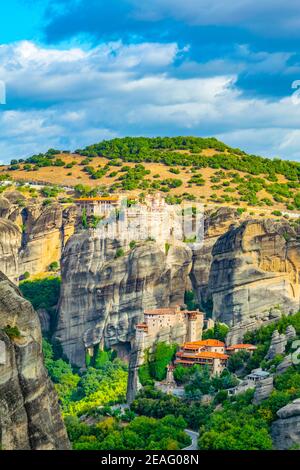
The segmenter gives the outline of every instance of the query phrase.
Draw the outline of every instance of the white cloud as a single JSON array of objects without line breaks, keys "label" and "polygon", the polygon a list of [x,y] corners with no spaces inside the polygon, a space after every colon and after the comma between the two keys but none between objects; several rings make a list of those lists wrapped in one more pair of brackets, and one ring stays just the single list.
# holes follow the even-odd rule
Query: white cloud
[{"label": "white cloud", "polygon": [[[226,75],[216,68],[213,76],[203,73],[207,64],[198,64],[192,78],[178,77],[178,69],[174,64],[179,54],[185,54],[186,49],[180,51],[176,44],[152,44],[148,43],[126,46],[119,42],[104,44],[89,50],[77,48],[68,50],[43,48],[27,41],[0,47],[0,78],[5,80],[8,92],[7,105],[0,107],[0,160],[26,156],[53,147],[65,149],[74,149],[103,139],[121,135],[166,135],[185,134],[222,136],[228,143],[256,153],[260,152],[270,156],[281,154],[298,158],[297,151],[300,123],[300,106],[293,103],[290,97],[278,100],[246,99],[236,85],[237,74],[233,72]],[[287,59],[286,55],[271,58],[262,53],[260,58],[254,55],[253,63],[257,65],[261,60],[268,68],[274,61],[281,62]],[[251,55],[247,49],[242,49],[241,54]]]},{"label": "white cloud", "polygon": [[172,18],[180,21],[184,21],[191,25],[213,25],[246,27],[247,28],[262,33],[267,36],[277,36],[281,34],[288,35],[299,35],[300,17],[300,5],[298,0],[291,0],[285,3],[281,0],[262,0],[255,2],[251,0],[184,0],[151,0],[148,4],[142,3],[138,0],[131,0],[131,2],[136,8],[136,18],[155,21],[164,18]]}]

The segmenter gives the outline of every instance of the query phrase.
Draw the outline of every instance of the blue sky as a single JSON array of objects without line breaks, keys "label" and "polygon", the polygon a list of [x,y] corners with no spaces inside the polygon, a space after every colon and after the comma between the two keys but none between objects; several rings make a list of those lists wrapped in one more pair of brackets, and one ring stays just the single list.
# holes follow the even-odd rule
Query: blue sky
[{"label": "blue sky", "polygon": [[300,78],[300,2],[293,0],[287,3],[280,0],[235,0],[154,0],[141,2],[137,0],[10,0],[9,4],[1,5],[0,24],[0,80],[6,84],[7,103],[0,105],[0,161],[5,162],[12,158],[26,156],[53,147],[73,149],[107,138],[129,135],[214,135],[229,144],[257,154],[300,160],[300,100],[293,94],[292,83]]}]

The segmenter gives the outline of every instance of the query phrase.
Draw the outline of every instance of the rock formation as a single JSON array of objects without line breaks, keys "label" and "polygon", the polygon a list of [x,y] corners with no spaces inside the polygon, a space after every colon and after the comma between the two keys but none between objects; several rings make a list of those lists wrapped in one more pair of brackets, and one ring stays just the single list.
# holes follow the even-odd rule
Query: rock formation
[{"label": "rock formation", "polygon": [[62,251],[69,236],[73,234],[76,221],[76,210],[75,206],[70,206],[65,208],[60,204],[56,203],[44,206],[39,201],[31,200],[26,200],[20,192],[16,191],[12,191],[0,198],[0,243],[0,268],[11,280],[16,281],[18,277],[26,272],[32,274],[36,274],[47,271],[50,263],[54,261],[59,261],[61,256]]},{"label": "rock formation", "polygon": [[284,313],[289,314],[294,313],[299,310],[299,287],[300,245],[290,225],[284,222],[277,223],[271,220],[267,219],[260,221],[245,221],[239,227],[231,229],[223,235],[219,237],[212,250],[213,259],[211,264],[207,289],[207,295],[211,302],[213,318],[226,323],[234,329],[229,338],[229,342],[241,341],[246,330],[257,328],[261,325],[275,320]]},{"label": "rock formation", "polygon": [[28,272],[33,274],[47,271],[50,263],[54,261],[59,261],[65,244],[70,235],[74,232],[74,227],[76,215],[76,210],[73,206],[65,209],[59,204],[51,204],[42,210],[34,206],[30,206],[25,209],[22,214],[25,221],[25,235],[22,248],[20,252],[20,273]]},{"label": "rock formation", "polygon": [[33,449],[41,450],[68,449],[69,443],[64,425],[61,417],[56,393],[44,367],[41,343],[41,333],[38,318],[30,303],[23,298],[17,288],[9,281],[7,277],[0,273],[0,342],[1,346],[0,367],[0,440],[1,448],[6,450]]},{"label": "rock formation", "polygon": [[17,280],[19,273],[19,260],[18,256],[19,248],[21,244],[21,231],[15,224],[8,220],[0,219],[0,270],[5,273],[12,280]]},{"label": "rock formation", "polygon": [[55,335],[62,345],[64,352],[71,361],[81,366],[85,364],[85,350],[99,344],[108,347],[115,347],[128,351],[135,332],[135,325],[139,320],[144,310],[164,306],[183,304],[185,290],[190,287],[188,274],[191,268],[192,252],[186,244],[179,242],[172,245],[167,251],[164,244],[151,241],[141,242],[133,249],[123,245],[124,252],[123,256],[116,257],[120,242],[116,239],[111,240],[102,238],[97,230],[90,229],[74,234],[67,243],[62,260],[62,287],[57,330]]},{"label": "rock formation", "polygon": [[277,413],[279,419],[273,422],[271,429],[271,433],[274,445],[276,449],[282,450],[289,449],[293,446],[300,446],[300,399],[296,399],[296,400],[280,409]]},{"label": "rock formation", "polygon": [[289,354],[284,357],[284,358],[278,365],[276,369],[276,371],[279,375],[280,374],[284,373],[287,369],[293,365],[292,358],[292,354]]},{"label": "rock formation", "polygon": [[271,342],[268,352],[265,358],[266,360],[270,360],[275,358],[275,356],[284,354],[287,343],[287,339],[285,334],[281,334],[276,330],[275,330],[272,335]]},{"label": "rock formation", "polygon": [[190,276],[192,283],[192,285],[202,309],[209,310],[212,308],[211,299],[209,296],[207,291],[211,265],[213,257],[212,256],[212,250],[219,237],[239,223],[241,216],[236,210],[229,208],[223,207],[213,211],[209,211],[205,214],[204,223],[204,242],[202,248],[193,251],[193,264]]},{"label": "rock formation", "polygon": [[41,327],[42,333],[45,334],[49,334],[51,330],[51,316],[47,310],[43,308],[41,308],[37,310],[37,312],[39,319]]},{"label": "rock formation", "polygon": [[288,325],[286,329],[285,335],[287,340],[288,341],[293,339],[296,338],[297,334],[295,329],[294,326],[290,325]]},{"label": "rock formation", "polygon": [[273,332],[269,349],[265,359],[268,360],[274,359],[276,355],[284,355],[285,351],[288,341],[296,337],[296,332],[295,328],[291,325],[289,325],[286,329],[286,330],[285,334],[281,334],[276,330]]},{"label": "rock formation", "polygon": [[253,403],[255,404],[259,404],[260,403],[264,400],[269,397],[273,390],[273,376],[271,376],[266,378],[259,381],[256,386],[254,395],[253,399]]},{"label": "rock formation", "polygon": [[62,292],[57,337],[61,340],[66,353],[71,360],[80,364],[84,364],[84,349],[102,341],[107,345],[125,344],[131,341],[134,325],[144,308],[152,308],[183,303],[183,292],[192,284],[202,309],[213,314],[213,319],[227,323],[231,328],[227,339],[229,344],[242,341],[245,331],[257,329],[261,325],[273,322],[283,314],[291,314],[299,310],[299,290],[298,272],[300,265],[300,247],[296,233],[287,222],[275,222],[270,219],[257,221],[249,220],[239,221],[237,211],[223,208],[206,215],[204,245],[200,250],[194,249],[191,256],[191,249],[186,245],[179,243],[165,254],[165,246],[149,242],[139,245],[131,252],[127,246],[125,255],[115,259],[116,250],[120,247],[119,239],[109,240],[98,239],[94,230],[80,232],[71,237],[62,258],[63,272]]}]

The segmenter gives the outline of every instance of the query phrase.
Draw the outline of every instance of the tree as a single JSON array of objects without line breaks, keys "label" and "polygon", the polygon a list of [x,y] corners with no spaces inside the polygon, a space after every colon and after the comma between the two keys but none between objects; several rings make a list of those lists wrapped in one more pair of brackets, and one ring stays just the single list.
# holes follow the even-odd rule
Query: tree
[{"label": "tree", "polygon": [[124,256],[125,253],[123,247],[122,249],[121,247],[116,250],[115,258],[118,258]]},{"label": "tree", "polygon": [[177,365],[175,369],[174,370],[174,377],[175,381],[179,384],[183,384],[188,382],[191,377],[191,376],[195,371],[195,370],[194,366],[190,368],[182,366],[183,365]]},{"label": "tree", "polygon": [[245,365],[250,357],[250,356],[249,352],[242,350],[232,354],[229,358],[227,365],[228,370],[231,372],[235,372],[238,370],[242,369]]},{"label": "tree", "polygon": [[177,348],[176,345],[170,345],[164,342],[157,343],[154,351],[150,359],[150,372],[152,377],[160,382],[166,378],[167,368],[168,364],[170,363],[174,356]]},{"label": "tree", "polygon": [[86,209],[84,208],[82,212],[82,226],[84,229],[88,229],[88,225],[87,218]]},{"label": "tree", "polygon": [[220,341],[224,342],[227,334],[229,330],[229,328],[226,324],[218,322],[216,322],[213,328],[207,330],[203,332],[203,339],[216,339]]},{"label": "tree", "polygon": [[48,271],[57,271],[59,268],[59,263],[56,261],[52,261],[54,262],[51,262],[48,269],[50,270]]}]

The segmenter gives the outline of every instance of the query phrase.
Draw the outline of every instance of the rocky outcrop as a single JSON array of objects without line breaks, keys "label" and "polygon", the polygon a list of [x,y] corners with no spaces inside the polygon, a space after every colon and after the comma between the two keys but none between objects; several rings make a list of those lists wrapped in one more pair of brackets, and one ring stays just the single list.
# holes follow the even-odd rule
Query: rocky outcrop
[{"label": "rocky outcrop", "polygon": [[116,257],[120,242],[116,239],[103,239],[97,230],[86,230],[73,235],[67,243],[62,260],[62,286],[57,329],[55,335],[62,345],[64,352],[71,362],[83,366],[85,362],[85,350],[98,344],[108,347],[128,348],[135,332],[135,326],[145,309],[181,304],[184,302],[184,295],[189,279],[188,274],[191,268],[192,253],[189,247],[180,242],[173,243],[167,251],[164,243],[149,241],[138,243],[134,249],[129,249],[128,245],[123,247],[124,255]]},{"label": "rocky outcrop", "polygon": [[16,281],[19,275],[19,261],[18,254],[19,248],[21,244],[21,231],[15,224],[8,220],[0,219],[0,270],[6,274],[11,280]]},{"label": "rocky outcrop", "polygon": [[275,358],[275,356],[284,354],[287,343],[287,339],[285,334],[281,334],[276,330],[275,330],[272,335],[271,342],[268,352],[265,358],[266,360],[270,360]]},{"label": "rocky outcrop", "polygon": [[61,417],[56,393],[43,365],[43,357],[41,344],[42,340],[38,318],[30,303],[23,298],[17,288],[9,281],[7,277],[0,273],[0,342],[1,346],[0,367],[0,440],[1,448],[6,450],[33,449],[41,450],[68,449],[69,443],[64,425]]},{"label": "rocky outcrop", "polygon": [[284,222],[277,223],[268,219],[260,221],[245,221],[239,227],[231,229],[223,235],[219,237],[212,250],[213,257],[210,269],[207,291],[212,305],[212,313],[215,320],[224,322],[235,329],[230,341],[240,341],[247,330],[257,328],[261,325],[275,320],[284,313],[288,315],[299,310],[299,293],[300,245],[290,225]]},{"label": "rocky outcrop", "polygon": [[277,355],[284,355],[286,347],[288,343],[288,341],[296,337],[296,332],[295,328],[291,325],[289,325],[286,329],[285,333],[281,334],[276,330],[273,332],[269,349],[265,359],[268,360],[274,359]]},{"label": "rocky outcrop", "polygon": [[292,354],[288,354],[288,355],[284,357],[284,358],[278,365],[276,369],[276,371],[279,375],[280,374],[284,373],[287,369],[293,365],[292,356]]},{"label": "rocky outcrop", "polygon": [[271,429],[271,433],[274,445],[276,449],[282,450],[289,449],[294,446],[300,446],[300,399],[296,399],[291,403],[282,408],[277,412],[278,420],[273,423]]},{"label": "rocky outcrop", "polygon": [[0,217],[3,218],[7,218],[8,214],[9,216],[10,210],[11,205],[9,201],[9,200],[4,197],[1,197],[0,200]]},{"label": "rocky outcrop", "polygon": [[5,274],[12,280],[17,280],[19,276],[27,272],[34,274],[42,273],[48,270],[50,263],[54,261],[59,261],[64,247],[68,238],[73,234],[77,215],[75,206],[64,207],[60,204],[56,203],[44,206],[39,202],[31,199],[27,200],[19,191],[12,191],[0,198],[0,221],[0,267]]},{"label": "rocky outcrop", "polygon": [[288,341],[289,341],[297,337],[297,334],[295,329],[293,325],[288,325],[286,329],[285,335],[287,340]]},{"label": "rocky outcrop", "polygon": [[22,214],[25,224],[25,236],[23,242],[23,246],[20,252],[20,273],[28,272],[34,274],[47,271],[51,262],[60,260],[63,248],[68,238],[74,231],[74,227],[76,215],[76,210],[73,206],[64,210],[60,204],[52,204],[42,209],[35,206],[30,206],[23,210]]},{"label": "rocky outcrop", "polygon": [[258,404],[269,397],[273,390],[273,376],[271,376],[264,379],[260,380],[256,386],[254,395],[253,400],[253,404]]},{"label": "rocky outcrop", "polygon": [[199,303],[202,309],[209,311],[212,307],[211,298],[208,293],[208,285],[211,265],[213,259],[212,252],[213,248],[219,237],[235,226],[238,225],[241,219],[241,215],[234,209],[222,207],[213,211],[211,210],[206,212],[204,220],[204,239],[203,246],[199,249],[193,250],[193,264],[190,276],[193,288],[196,294]]}]

